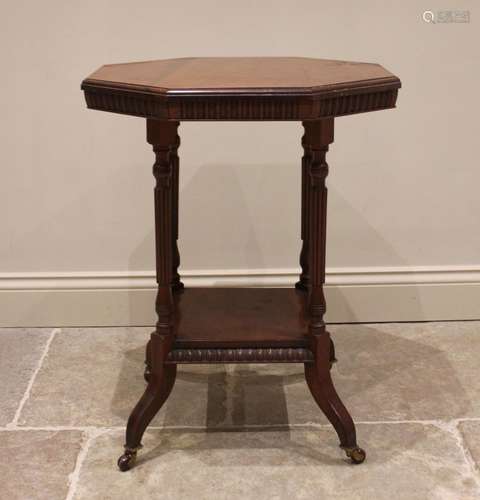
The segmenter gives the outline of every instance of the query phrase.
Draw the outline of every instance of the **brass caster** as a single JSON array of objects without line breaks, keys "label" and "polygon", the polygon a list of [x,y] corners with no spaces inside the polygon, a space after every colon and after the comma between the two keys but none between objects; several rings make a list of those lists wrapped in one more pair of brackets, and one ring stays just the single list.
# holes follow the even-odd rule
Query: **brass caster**
[{"label": "brass caster", "polygon": [[150,367],[147,364],[144,371],[144,378],[147,383],[149,383],[150,379],[151,371]]},{"label": "brass caster", "polygon": [[118,458],[117,464],[120,470],[120,471],[124,472],[127,471],[132,468],[136,460],[138,447],[137,449],[131,449],[125,448],[125,453]]},{"label": "brass caster", "polygon": [[359,464],[363,463],[366,457],[366,452],[361,448],[357,446],[356,447],[350,448],[344,448],[344,450],[348,458],[350,458],[353,464]]}]

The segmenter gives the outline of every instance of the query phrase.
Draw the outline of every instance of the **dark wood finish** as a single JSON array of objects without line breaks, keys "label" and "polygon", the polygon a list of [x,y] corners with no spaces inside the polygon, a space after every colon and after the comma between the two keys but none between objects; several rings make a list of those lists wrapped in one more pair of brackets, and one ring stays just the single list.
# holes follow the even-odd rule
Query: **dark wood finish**
[{"label": "dark wood finish", "polygon": [[294,90],[298,93],[308,93],[325,89],[336,90],[348,88],[360,87],[364,81],[382,82],[399,81],[397,77],[377,64],[299,57],[193,57],[147,61],[133,63],[104,65],[88,77],[85,81],[115,83],[119,87],[134,90],[150,90],[160,93],[189,93],[214,92],[219,94],[245,92],[255,93],[262,92],[272,93],[277,92],[284,93],[288,90]]},{"label": "dark wood finish", "polygon": [[184,58],[102,66],[82,82],[88,108],[163,120],[316,120],[321,118],[346,115],[390,108],[395,106],[400,80],[378,64],[374,64],[296,57],[283,57],[221,58]]},{"label": "dark wood finish", "polygon": [[153,174],[156,180],[154,192],[155,208],[156,245],[156,276],[158,288],[156,303],[157,320],[156,331],[159,335],[173,335],[172,327],[173,305],[172,280],[174,239],[173,208],[173,177],[174,163],[171,152],[177,148],[177,134],[178,122],[163,122],[152,120],[147,120],[147,140],[153,147],[155,155],[155,162],[153,168]]},{"label": "dark wood finish", "polygon": [[179,227],[179,165],[178,148],[180,145],[180,137],[177,132],[175,143],[170,152],[170,159],[172,163],[172,182],[173,186],[172,201],[172,278],[172,291],[175,292],[182,290],[184,286],[180,279],[178,269],[180,265],[180,255],[178,247]]},{"label": "dark wood finish", "polygon": [[325,277],[326,224],[327,196],[327,190],[325,180],[328,174],[328,165],[325,159],[329,144],[333,142],[333,118],[320,121],[310,122],[305,123],[307,147],[310,152],[310,158],[307,164],[306,200],[308,204],[308,267],[310,281],[308,291],[309,298],[310,330],[312,335],[322,332],[324,327],[323,317],[326,310],[326,306],[323,288]]},{"label": "dark wood finish", "polygon": [[150,342],[151,356],[150,361],[151,365],[148,380],[148,384],[143,395],[133,410],[127,422],[125,452],[118,460],[118,465],[121,471],[129,470],[135,459],[137,450],[141,447],[141,441],[146,428],[150,422],[168,398],[175,382],[176,372],[176,364],[165,364],[165,361],[171,349],[173,337],[159,334],[155,332],[151,336]]},{"label": "dark wood finish", "polygon": [[309,224],[309,191],[308,187],[309,177],[309,171],[311,159],[311,153],[310,149],[311,139],[307,137],[307,133],[311,129],[306,122],[303,123],[305,131],[301,141],[304,152],[302,159],[301,176],[301,235],[302,245],[299,262],[302,270],[299,281],[295,285],[298,290],[307,291],[310,284],[309,271]]},{"label": "dark wood finish", "polygon": [[334,141],[334,127],[333,118],[324,120],[304,123],[305,131],[303,142],[306,158],[304,162],[303,195],[304,209],[302,213],[304,220],[303,228],[304,236],[301,259],[303,263],[300,281],[300,289],[306,282],[308,291],[308,310],[310,321],[309,327],[311,348],[314,354],[314,363],[305,363],[305,375],[308,386],[315,400],[334,427],[339,437],[341,446],[354,463],[362,463],[366,456],[364,450],[357,446],[355,426],[351,417],[335,390],[330,373],[331,364],[335,359],[335,347],[328,331],[326,331],[323,318],[326,311],[326,305],[323,288],[325,279],[326,233],[327,209],[327,189],[325,181],[328,174],[328,165],[325,158],[330,144]]},{"label": "dark wood finish", "polygon": [[173,294],[174,246],[175,242],[174,233],[174,171],[176,151],[178,144],[177,134],[178,122],[163,122],[147,120],[147,140],[153,147],[155,158],[153,172],[156,182],[154,191],[156,240],[156,268],[157,290],[156,307],[157,317],[156,330],[152,333],[146,349],[146,363],[145,378],[148,383],[146,390],[132,412],[127,423],[125,453],[118,459],[118,465],[121,471],[128,470],[134,461],[146,428],[168,397],[174,385],[177,365],[165,363],[174,341],[173,319],[174,309]]},{"label": "dark wood finish", "polygon": [[[308,292],[311,284],[309,272],[310,262],[310,229],[311,231],[310,208],[311,198],[310,194],[312,182],[310,169],[312,162],[312,145],[317,139],[315,135],[318,131],[315,122],[302,122],[305,132],[302,138],[302,146],[304,150],[304,154],[302,158],[302,165],[301,182],[302,186],[301,205],[301,232],[302,246],[299,261],[301,268],[300,280],[295,285],[295,289]],[[322,213],[324,221],[323,226],[323,235],[324,243],[321,252],[324,270],[325,266],[325,262],[326,214],[326,199],[325,201],[325,208]],[[335,355],[335,347],[332,339],[330,339],[330,363],[337,362]],[[331,123],[331,136],[329,139],[333,140],[333,120]],[[323,190],[326,196],[327,191],[325,185],[323,185]],[[323,288],[324,276],[321,283]]]},{"label": "dark wood finish", "polygon": [[305,363],[305,375],[308,386],[315,400],[320,408],[334,427],[338,435],[341,446],[354,463],[361,463],[365,460],[366,454],[357,444],[355,427],[351,417],[338,395],[335,389],[331,378],[329,365],[330,359],[330,339],[329,334],[325,329],[321,335],[314,335],[312,339],[312,349],[314,352],[315,363]]},{"label": "dark wood finish", "polygon": [[306,299],[305,294],[294,289],[250,288],[190,288],[175,297],[175,337],[174,348],[184,349],[207,348],[308,347],[310,338],[308,334],[308,317],[306,313]]},{"label": "dark wood finish", "polygon": [[[315,400],[334,427],[347,456],[355,463],[363,462],[366,453],[357,446],[355,426],[333,385],[329,367],[335,359],[335,347],[324,322],[326,306],[324,295],[327,191],[325,181],[328,171],[326,154],[333,139],[334,117],[395,107],[400,80],[379,65],[306,58],[186,58],[104,66],[82,82],[88,108],[147,118],[147,140],[154,149],[156,256],[158,293],[156,301],[157,323],[146,348],[146,390],[131,414],[127,426],[125,452],[117,462],[121,470],[129,470],[134,460],[146,427],[168,397],[174,384],[177,363],[275,363],[289,362],[304,363],[306,381]],[[301,275],[295,289],[194,289],[184,291],[178,271],[180,256],[178,249],[179,169],[178,148],[181,142],[177,131],[180,120],[302,120],[304,125],[302,169]]]}]

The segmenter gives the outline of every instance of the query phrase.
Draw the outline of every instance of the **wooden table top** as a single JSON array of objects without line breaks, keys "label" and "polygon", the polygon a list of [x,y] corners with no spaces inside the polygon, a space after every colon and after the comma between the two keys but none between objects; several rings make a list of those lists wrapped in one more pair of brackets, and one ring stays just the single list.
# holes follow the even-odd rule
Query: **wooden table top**
[{"label": "wooden table top", "polygon": [[125,88],[134,88],[162,93],[194,93],[231,91],[237,91],[273,94],[279,92],[292,91],[298,93],[310,93],[315,90],[352,87],[383,82],[398,83],[398,78],[378,64],[295,57],[206,57],[204,58],[184,58],[106,65],[101,67],[85,80],[90,83],[101,82]]},{"label": "wooden table top", "polygon": [[[171,59],[107,65],[101,67],[82,82],[82,89],[86,92],[87,104],[91,108],[152,118],[177,120],[240,119],[314,119],[394,107],[400,79],[377,64],[297,57],[206,57]],[[322,110],[319,101],[329,102]],[[364,95],[353,100],[348,97]]]}]

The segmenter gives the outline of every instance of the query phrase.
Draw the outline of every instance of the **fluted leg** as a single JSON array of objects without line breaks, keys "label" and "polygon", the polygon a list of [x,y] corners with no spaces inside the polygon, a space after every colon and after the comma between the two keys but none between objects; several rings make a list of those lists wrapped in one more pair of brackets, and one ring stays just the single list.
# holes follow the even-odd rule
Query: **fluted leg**
[{"label": "fluted leg", "polygon": [[169,396],[175,381],[176,365],[164,364],[172,347],[174,335],[173,328],[173,318],[174,306],[172,292],[172,277],[174,265],[174,223],[173,212],[174,198],[173,193],[174,189],[173,174],[175,162],[172,158],[172,152],[178,147],[177,134],[178,122],[166,122],[147,120],[147,141],[152,144],[156,159],[153,168],[153,173],[156,179],[155,192],[156,274],[158,288],[156,301],[157,323],[146,349],[146,365],[145,377],[148,383],[146,390],[131,414],[127,424],[125,452],[118,460],[119,469],[124,471],[130,468],[140,447],[143,434],[147,426]]},{"label": "fluted leg", "polygon": [[[295,285],[296,289],[307,292],[310,284],[309,267],[310,221],[310,188],[309,184],[310,180],[310,166],[312,158],[311,144],[315,141],[315,134],[316,128],[309,125],[310,122],[303,122],[302,124],[305,130],[302,140],[302,145],[304,152],[302,159],[301,184],[301,232],[302,246],[299,261],[301,268],[301,273],[298,281]],[[334,341],[330,338],[330,364],[336,362]]]},{"label": "fluted leg", "polygon": [[327,188],[325,182],[328,172],[328,166],[325,159],[329,144],[333,142],[333,119],[305,122],[305,139],[311,154],[307,167],[308,182],[306,182],[308,205],[308,242],[310,283],[308,290],[308,307],[310,319],[309,331],[311,336],[311,346],[316,361],[312,364],[305,364],[305,374],[308,385],[317,403],[334,427],[339,437],[341,446],[354,463],[361,463],[365,458],[365,452],[357,446],[355,427],[352,419],[339,397],[334,387],[330,372],[331,363],[335,356],[335,350],[323,319],[326,309],[326,305],[323,288],[325,275]]}]

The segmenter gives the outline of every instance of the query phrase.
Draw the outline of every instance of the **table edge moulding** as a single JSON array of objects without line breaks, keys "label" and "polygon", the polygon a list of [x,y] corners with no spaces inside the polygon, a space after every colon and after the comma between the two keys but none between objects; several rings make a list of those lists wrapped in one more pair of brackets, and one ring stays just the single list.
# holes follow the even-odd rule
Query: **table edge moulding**
[{"label": "table edge moulding", "polygon": [[[298,58],[187,58],[103,66],[82,82],[88,108],[161,120],[310,120],[394,108],[401,80],[377,64]],[[330,71],[338,67],[337,72],[354,75],[350,80],[306,86],[314,81],[313,77],[295,80],[295,76],[288,74],[290,87],[284,87],[281,82],[282,60],[286,65],[296,62],[304,75],[316,67],[306,62],[324,61]],[[275,71],[281,74],[276,80],[267,74],[261,81],[263,86],[256,85],[253,77],[245,80],[248,87],[235,88],[232,84],[236,78],[235,67],[246,61],[257,61],[258,67],[254,74],[263,69]],[[153,77],[146,71],[147,75],[136,83],[133,76],[140,63],[144,67],[156,63],[165,63],[165,71],[181,73],[176,82],[174,78],[165,78],[166,83],[172,82],[178,86],[170,88],[162,87],[162,79]],[[206,61],[197,69],[204,73],[201,87],[195,87],[195,66],[191,61]],[[223,75],[219,69],[208,80],[209,71],[225,64],[225,60],[232,61],[233,67],[226,68]],[[217,87],[222,82],[228,82],[228,87]],[[179,69],[177,63],[184,63]],[[188,66],[193,66],[189,73]]]},{"label": "table edge moulding", "polygon": [[[353,463],[363,463],[366,453],[357,445],[355,424],[334,388],[330,372],[335,356],[335,347],[323,319],[326,309],[324,293],[325,269],[327,190],[325,183],[328,172],[326,154],[334,138],[334,117],[394,108],[401,83],[398,78],[377,64],[294,57],[248,58],[182,58],[103,66],[81,82],[88,108],[146,118],[147,138],[155,154],[153,172],[155,179],[154,200],[157,296],[155,306],[158,320],[146,346],[145,369],[146,390],[131,413],[127,424],[125,450],[117,463],[121,471],[129,470],[134,463],[145,429],[167,399],[175,383],[177,364],[214,363],[304,363],[306,382],[316,402],[336,430],[341,446]],[[200,121],[283,120],[301,121],[304,128],[301,170],[301,226],[300,277],[294,288],[185,288],[179,275],[180,255],[178,246],[179,176],[179,123],[188,120]]]}]

